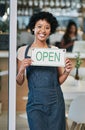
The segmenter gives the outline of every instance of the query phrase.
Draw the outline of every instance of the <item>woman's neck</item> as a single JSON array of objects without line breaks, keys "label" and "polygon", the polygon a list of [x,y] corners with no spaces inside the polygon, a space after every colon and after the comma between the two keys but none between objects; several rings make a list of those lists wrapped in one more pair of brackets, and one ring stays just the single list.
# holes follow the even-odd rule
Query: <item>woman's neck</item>
[{"label": "woman's neck", "polygon": [[34,41],[32,45],[32,47],[45,48],[49,47],[48,46],[46,42],[36,41]]}]

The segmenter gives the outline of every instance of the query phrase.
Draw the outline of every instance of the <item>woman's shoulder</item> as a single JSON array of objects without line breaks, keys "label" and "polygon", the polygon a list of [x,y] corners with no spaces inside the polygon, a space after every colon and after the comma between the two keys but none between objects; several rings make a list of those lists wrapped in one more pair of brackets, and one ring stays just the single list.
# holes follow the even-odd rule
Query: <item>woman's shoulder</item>
[{"label": "woman's shoulder", "polygon": [[24,46],[19,47],[17,53],[17,58],[22,61],[24,59],[25,51],[28,45],[24,45]]},{"label": "woman's shoulder", "polygon": [[21,46],[18,48],[18,52],[21,51],[25,50],[28,45],[23,45],[25,46]]}]

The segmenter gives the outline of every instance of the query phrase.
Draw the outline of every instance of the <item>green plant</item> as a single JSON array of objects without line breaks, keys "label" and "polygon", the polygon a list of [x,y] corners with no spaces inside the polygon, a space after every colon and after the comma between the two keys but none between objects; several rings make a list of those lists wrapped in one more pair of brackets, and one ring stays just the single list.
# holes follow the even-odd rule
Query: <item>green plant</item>
[{"label": "green plant", "polygon": [[80,52],[77,52],[76,60],[75,67],[78,68],[79,68],[82,63],[82,61],[80,57]]},{"label": "green plant", "polygon": [[76,60],[75,67],[76,68],[75,79],[78,80],[80,79],[79,74],[79,68],[82,63],[82,61],[80,57],[80,52],[77,52]]}]

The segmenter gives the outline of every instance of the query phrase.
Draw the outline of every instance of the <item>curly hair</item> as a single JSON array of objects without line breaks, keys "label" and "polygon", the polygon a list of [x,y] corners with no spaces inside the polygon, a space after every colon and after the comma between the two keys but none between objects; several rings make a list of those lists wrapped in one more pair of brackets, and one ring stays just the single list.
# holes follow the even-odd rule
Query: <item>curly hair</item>
[{"label": "curly hair", "polygon": [[51,34],[53,34],[56,30],[56,29],[58,26],[58,22],[56,18],[57,17],[54,17],[51,13],[47,12],[43,12],[45,11],[41,12],[40,12],[32,15],[30,18],[28,26],[31,31],[32,34],[34,34],[33,30],[37,21],[42,20],[46,20],[51,26]]}]

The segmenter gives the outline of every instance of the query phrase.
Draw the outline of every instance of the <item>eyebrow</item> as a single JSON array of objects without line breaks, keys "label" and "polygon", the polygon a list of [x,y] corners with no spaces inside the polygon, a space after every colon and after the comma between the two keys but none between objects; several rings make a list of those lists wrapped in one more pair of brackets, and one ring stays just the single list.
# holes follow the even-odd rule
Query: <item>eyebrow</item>
[{"label": "eyebrow", "polygon": [[[37,24],[37,26],[41,25],[40,26],[44,24]],[[47,24],[49,25],[45,25],[48,26],[50,27],[50,24]]]}]

